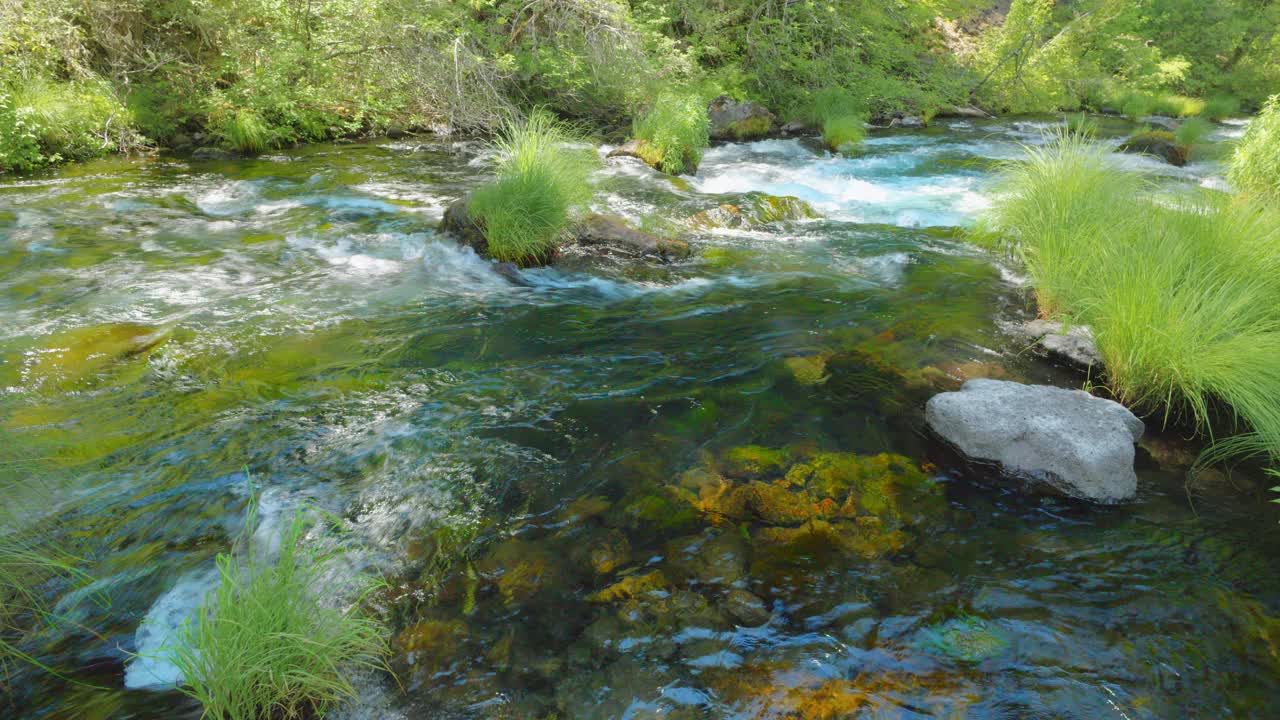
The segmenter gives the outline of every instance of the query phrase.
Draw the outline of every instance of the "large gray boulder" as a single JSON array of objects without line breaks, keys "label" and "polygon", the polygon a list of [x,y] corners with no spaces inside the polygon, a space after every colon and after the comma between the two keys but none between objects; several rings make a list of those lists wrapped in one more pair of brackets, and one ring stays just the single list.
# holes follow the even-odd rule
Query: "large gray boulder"
[{"label": "large gray boulder", "polygon": [[721,95],[711,102],[708,108],[709,122],[709,137],[713,140],[724,140],[739,141],[763,138],[772,134],[777,122],[776,117],[765,107],[752,101],[737,101],[727,95]]},{"label": "large gray boulder", "polygon": [[608,214],[589,214],[572,229],[573,240],[580,247],[607,252],[613,254],[634,257],[650,256],[668,261],[687,257],[690,253],[689,245],[682,240],[657,236],[634,227],[620,216]]},{"label": "large gray boulder", "polygon": [[1101,503],[1114,503],[1133,498],[1138,486],[1134,469],[1134,444],[1144,433],[1144,424],[1122,405],[1081,391],[987,379],[968,380],[959,391],[939,394],[927,401],[926,420],[931,429],[971,459],[998,463],[1011,475],[1043,481],[1070,496]]}]

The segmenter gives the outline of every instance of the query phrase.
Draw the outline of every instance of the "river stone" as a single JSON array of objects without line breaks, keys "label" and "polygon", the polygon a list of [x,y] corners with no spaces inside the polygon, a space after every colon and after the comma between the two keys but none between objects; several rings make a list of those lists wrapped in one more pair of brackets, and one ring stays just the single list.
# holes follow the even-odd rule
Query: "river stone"
[{"label": "river stone", "polygon": [[599,248],[629,256],[654,256],[669,260],[687,257],[690,251],[688,244],[683,241],[654,235],[630,226],[624,218],[616,215],[590,214],[573,229],[574,239],[579,246]]},{"label": "river stone", "polygon": [[1008,474],[1042,480],[1068,495],[1100,503],[1114,503],[1134,497],[1137,483],[1134,467],[1134,444],[1144,433],[1144,423],[1118,403],[1075,390],[986,379],[968,380],[958,392],[941,393],[928,400],[925,417],[930,428],[970,458],[999,463]]},{"label": "river stone", "polygon": [[1062,323],[1045,320],[1032,320],[1023,324],[1017,331],[1036,342],[1038,346],[1052,356],[1086,367],[1102,366],[1102,359],[1097,347],[1091,329],[1085,326],[1072,326],[1065,329]]},{"label": "river stone", "polygon": [[1174,166],[1184,166],[1188,159],[1188,148],[1178,142],[1173,133],[1166,131],[1154,131],[1136,134],[1123,142],[1117,149],[1121,152],[1151,155],[1159,158]]},{"label": "river stone", "polygon": [[766,107],[752,101],[739,102],[727,95],[721,95],[711,102],[708,108],[709,122],[709,137],[713,140],[729,140],[738,141],[762,138],[770,135],[776,124],[776,118]]},{"label": "river stone", "polygon": [[765,624],[771,617],[771,613],[761,598],[748,591],[736,588],[732,588],[726,593],[720,607],[733,619],[741,625],[747,627],[755,627]]},{"label": "river stone", "polygon": [[469,213],[470,194],[455,201],[447,206],[439,228],[440,232],[451,236],[461,244],[472,248],[480,256],[487,257],[488,249],[488,244],[481,226]]}]

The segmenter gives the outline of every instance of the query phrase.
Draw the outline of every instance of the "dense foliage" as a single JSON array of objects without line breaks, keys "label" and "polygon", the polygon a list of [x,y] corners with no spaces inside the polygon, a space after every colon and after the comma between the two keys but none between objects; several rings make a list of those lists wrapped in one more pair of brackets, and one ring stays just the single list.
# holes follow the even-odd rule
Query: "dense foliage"
[{"label": "dense foliage", "polygon": [[633,130],[633,136],[642,142],[641,153],[650,164],[672,174],[694,172],[701,159],[703,150],[709,143],[709,123],[706,100],[697,93],[689,91],[678,92],[666,91],[658,95],[650,108],[636,119]]},{"label": "dense foliage", "polygon": [[1266,0],[1012,0],[917,0],[910,2],[696,0],[474,0],[467,2],[396,0],[231,0],[213,3],[189,0],[4,0],[0,2],[0,169],[25,171],[59,161],[154,145],[184,149],[209,143],[249,153],[291,143],[393,129],[494,130],[512,112],[539,106],[605,131],[626,128],[626,121],[651,111],[664,91],[683,99],[693,87],[705,98],[721,92],[762,101],[786,120],[803,116],[819,91],[843,90],[873,119],[904,112],[927,117],[940,107],[973,102],[996,112],[1108,107],[1137,117],[1152,112],[1216,117],[1261,105],[1264,90],[1280,84],[1280,5]]},{"label": "dense foliage", "polygon": [[1031,150],[1029,159],[1009,166],[1004,175],[1004,190],[988,220],[987,241],[1014,252],[1028,267],[1042,314],[1091,326],[1104,361],[1107,381],[1116,396],[1128,404],[1159,412],[1182,413],[1210,435],[1223,428],[1244,433],[1219,448],[1280,458],[1280,306],[1280,222],[1272,211],[1221,195],[1178,201],[1152,197],[1153,189],[1142,177],[1112,168],[1101,147],[1068,134],[1049,148]]},{"label": "dense foliage", "polygon": [[1280,206],[1280,94],[1271,97],[1257,118],[1253,120],[1230,162],[1229,175],[1232,184],[1240,191]]}]

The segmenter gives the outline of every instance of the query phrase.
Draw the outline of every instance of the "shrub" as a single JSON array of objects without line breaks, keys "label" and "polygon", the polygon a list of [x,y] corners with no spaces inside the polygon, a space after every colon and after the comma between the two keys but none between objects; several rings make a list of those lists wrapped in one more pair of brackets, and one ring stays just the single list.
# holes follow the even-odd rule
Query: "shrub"
[{"label": "shrub", "polygon": [[659,95],[652,107],[634,121],[633,136],[643,143],[641,153],[648,163],[670,174],[693,173],[701,160],[703,149],[708,146],[709,120],[706,103],[698,93],[690,91],[665,91]]},{"label": "shrub", "polygon": [[828,88],[815,93],[805,114],[806,120],[820,127],[825,145],[834,152],[850,150],[857,146],[865,137],[866,110],[862,103],[848,91],[842,88]]},{"label": "shrub", "polygon": [[574,213],[590,199],[589,174],[596,159],[592,151],[568,147],[573,134],[543,110],[536,110],[524,122],[508,122],[497,140],[499,155],[496,180],[473,193],[468,208],[470,214],[482,227],[491,255],[496,259],[524,264],[544,262],[554,253],[560,240],[572,221]]},{"label": "shrub", "polygon": [[1187,415],[1205,432],[1214,432],[1217,408],[1228,407],[1233,427],[1253,430],[1244,437],[1280,458],[1280,225],[1275,215],[1254,205],[1206,196],[1188,205],[1153,201],[1154,188],[1139,176],[1118,172],[1107,164],[1104,150],[1067,135],[1045,148],[1028,150],[1029,158],[1004,170],[1001,195],[979,236],[988,244],[1005,248],[1022,259],[1034,283],[1041,313],[1091,326],[1104,361],[1108,384],[1119,399],[1137,407]]},{"label": "shrub", "polygon": [[329,583],[327,575],[337,555],[303,547],[304,537],[311,525],[299,512],[283,534],[277,560],[268,563],[255,556],[249,541],[256,516],[256,503],[251,503],[246,529],[235,550],[217,556],[220,584],[201,609],[195,622],[185,626],[179,645],[173,650],[173,661],[184,677],[183,691],[203,704],[205,717],[227,720],[257,720],[261,718],[299,718],[317,716],[343,699],[356,696],[347,671],[352,667],[383,668],[389,649],[383,628],[359,609],[360,601],[345,611],[324,606],[320,601]]},{"label": "shrub", "polygon": [[0,172],[28,172],[45,163],[46,159],[41,153],[36,135],[25,113],[16,106],[11,95],[0,91]]},{"label": "shrub", "polygon": [[1280,95],[1275,95],[1268,100],[1258,115],[1251,121],[1245,134],[1230,160],[1228,176],[1235,189],[1266,202],[1280,205]]},{"label": "shrub", "polygon": [[27,134],[33,138],[39,148],[41,159],[36,165],[68,160],[85,160],[115,151],[126,151],[137,144],[139,138],[131,131],[131,115],[104,83],[58,83],[35,81],[19,85],[12,94],[11,102],[16,113],[21,118]]}]

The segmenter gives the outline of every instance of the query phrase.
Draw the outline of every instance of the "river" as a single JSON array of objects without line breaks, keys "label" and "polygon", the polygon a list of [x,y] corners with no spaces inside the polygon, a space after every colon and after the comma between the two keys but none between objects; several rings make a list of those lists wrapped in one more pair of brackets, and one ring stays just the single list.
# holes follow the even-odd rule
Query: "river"
[{"label": "river", "polygon": [[[18,718],[198,718],[199,710],[175,691],[163,648],[213,584],[213,559],[242,528],[251,486],[259,495],[262,544],[300,507],[330,513],[339,527],[312,540],[348,544],[344,568],[388,578],[371,602],[394,630],[398,682],[363,677],[361,701],[339,715],[351,718],[1073,718],[1268,717],[1280,696],[1280,620],[1276,512],[1220,472],[1188,485],[1184,466],[1198,448],[1153,426],[1139,453],[1139,500],[1116,507],[1084,506],[960,464],[921,429],[922,400],[971,376],[994,376],[1080,387],[1086,378],[1033,355],[1004,326],[1034,313],[1018,269],[964,243],[965,233],[990,202],[994,166],[1045,140],[1050,117],[994,121],[944,120],[925,130],[875,130],[856,156],[838,157],[801,138],[721,145],[709,150],[696,177],[669,178],[630,160],[609,160],[596,175],[596,206],[657,230],[682,229],[696,252],[676,264],[572,256],[526,275],[530,287],[515,287],[434,230],[447,204],[485,180],[493,157],[477,141],[411,140],[308,146],[235,162],[115,157],[0,183],[0,468],[12,522],[81,554],[92,585],[45,587],[63,623],[38,637],[37,655],[64,675],[21,670],[12,683]],[[787,523],[693,513],[689,501],[717,472],[747,482],[833,468],[857,474],[872,512],[853,534],[796,536]],[[751,193],[800,197],[822,217],[725,228],[690,226],[685,219],[725,203],[749,206]],[[1219,166],[1210,159],[1175,169],[1148,158],[1115,155],[1116,167],[1154,172],[1169,189],[1222,188]],[[1118,119],[1104,124],[1102,141],[1115,144],[1132,126]],[[1239,126],[1221,125],[1215,144],[1239,135]]]}]

